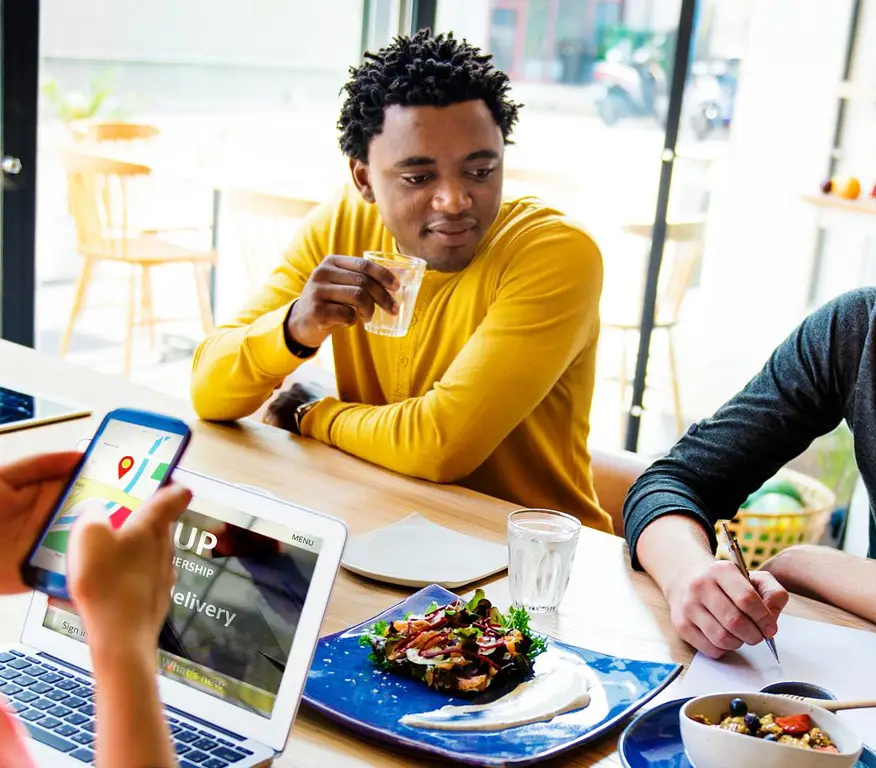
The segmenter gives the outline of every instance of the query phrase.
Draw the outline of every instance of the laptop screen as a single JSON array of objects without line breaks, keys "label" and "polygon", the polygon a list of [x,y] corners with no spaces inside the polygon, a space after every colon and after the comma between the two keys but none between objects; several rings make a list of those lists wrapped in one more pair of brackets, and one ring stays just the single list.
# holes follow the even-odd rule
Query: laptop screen
[{"label": "laptop screen", "polygon": [[[170,611],[159,638],[159,674],[265,717],[271,715],[321,548],[321,540],[197,497],[174,527],[175,568],[178,580],[171,591]],[[50,598],[43,626],[84,642],[85,632],[80,619],[71,605]]]}]

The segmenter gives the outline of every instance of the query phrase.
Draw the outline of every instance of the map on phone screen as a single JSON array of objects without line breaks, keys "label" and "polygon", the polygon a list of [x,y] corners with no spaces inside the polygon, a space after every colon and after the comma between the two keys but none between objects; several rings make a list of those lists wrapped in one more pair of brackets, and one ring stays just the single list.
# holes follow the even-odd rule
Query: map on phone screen
[{"label": "map on phone screen", "polygon": [[31,560],[32,565],[60,574],[66,573],[66,553],[71,527],[80,514],[92,504],[97,504],[104,508],[114,528],[120,527],[132,512],[155,493],[165,476],[183,438],[181,434],[171,433],[137,424],[112,419],[95,438],[88,457],[59,507],[56,516]]}]

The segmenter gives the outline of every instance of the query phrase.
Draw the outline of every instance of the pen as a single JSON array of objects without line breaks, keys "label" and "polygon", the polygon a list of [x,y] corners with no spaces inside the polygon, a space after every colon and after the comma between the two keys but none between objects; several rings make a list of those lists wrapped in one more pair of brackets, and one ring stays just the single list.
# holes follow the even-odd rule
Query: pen
[{"label": "pen", "polygon": [[[738,568],[748,581],[753,586],[744,558],[735,535],[729,529],[726,522],[722,521],[721,525],[729,546],[730,551]],[[780,663],[774,639],[763,637],[777,663]]]}]

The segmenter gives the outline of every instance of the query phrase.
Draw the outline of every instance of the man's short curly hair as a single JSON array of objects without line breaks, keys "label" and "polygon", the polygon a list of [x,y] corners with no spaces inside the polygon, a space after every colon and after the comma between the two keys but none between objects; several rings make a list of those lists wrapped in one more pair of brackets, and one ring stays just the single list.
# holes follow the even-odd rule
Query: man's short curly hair
[{"label": "man's short curly hair", "polygon": [[422,30],[412,37],[400,36],[376,53],[366,52],[362,66],[349,68],[351,77],[344,87],[346,97],[338,124],[341,150],[350,158],[367,161],[369,141],[383,130],[385,109],[391,105],[428,106],[446,106],[470,100],[484,100],[507,142],[518,117],[519,105],[509,99],[510,80],[505,73],[495,68],[491,62],[492,56],[465,41],[458,41],[452,33],[433,35],[430,30]]}]

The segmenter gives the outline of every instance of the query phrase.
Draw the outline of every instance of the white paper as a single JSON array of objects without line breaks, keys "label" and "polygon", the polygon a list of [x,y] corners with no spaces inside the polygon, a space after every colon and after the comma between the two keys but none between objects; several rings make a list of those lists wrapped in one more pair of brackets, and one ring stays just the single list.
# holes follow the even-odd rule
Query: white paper
[{"label": "white paper", "polygon": [[[694,696],[725,691],[757,691],[767,684],[782,681],[797,681],[817,684],[830,691],[840,700],[861,699],[876,699],[876,634],[790,616],[782,616],[779,621],[779,630],[775,640],[781,665],[777,664],[765,643],[754,646],[747,646],[716,661],[697,653],[679,687],[683,695]],[[870,745],[876,747],[876,709],[861,709],[837,713]]]}]

